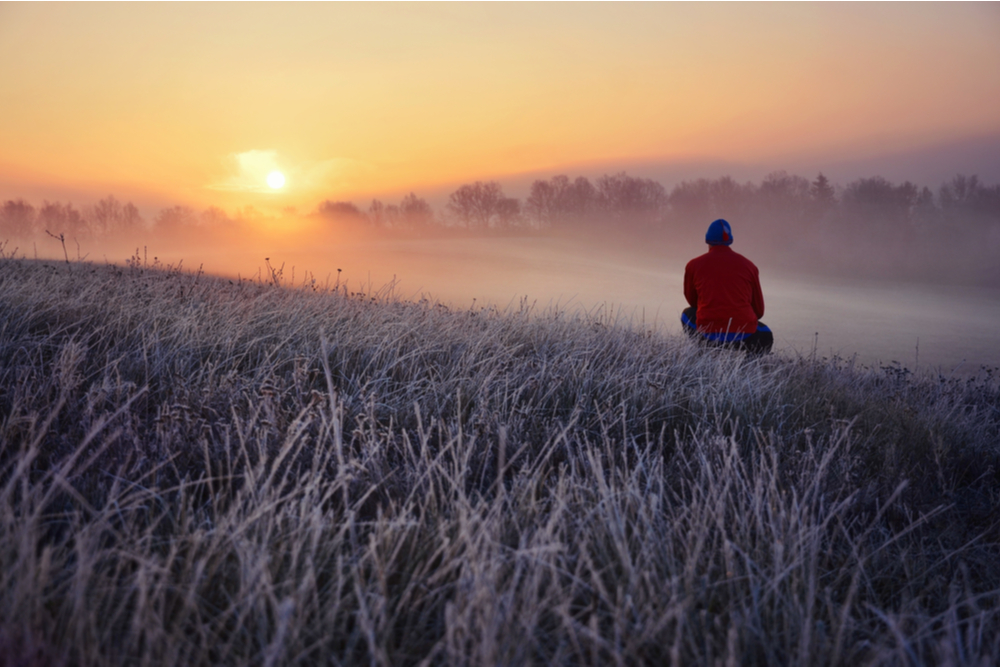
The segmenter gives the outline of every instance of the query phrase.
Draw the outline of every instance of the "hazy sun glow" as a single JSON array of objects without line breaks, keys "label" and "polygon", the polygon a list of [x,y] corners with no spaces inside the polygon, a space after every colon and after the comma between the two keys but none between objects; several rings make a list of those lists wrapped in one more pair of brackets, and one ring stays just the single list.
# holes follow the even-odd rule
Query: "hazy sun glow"
[{"label": "hazy sun glow", "polygon": [[271,171],[267,177],[267,184],[273,189],[281,189],[285,184],[286,180],[284,175],[278,171]]}]

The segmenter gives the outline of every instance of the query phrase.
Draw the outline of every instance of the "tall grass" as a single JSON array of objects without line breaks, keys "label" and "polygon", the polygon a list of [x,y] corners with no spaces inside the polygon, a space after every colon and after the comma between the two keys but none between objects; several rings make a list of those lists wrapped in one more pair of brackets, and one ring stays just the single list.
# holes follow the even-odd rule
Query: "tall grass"
[{"label": "tall grass", "polygon": [[576,314],[520,307],[455,311],[434,303],[399,301],[390,290],[356,294],[338,284],[281,287],[277,271],[265,282],[228,281],[135,262],[123,267],[5,260],[0,261],[0,653],[8,664],[575,664],[988,664],[1000,659],[998,524],[999,390],[991,371],[974,378],[915,377],[900,368],[860,368],[842,360],[781,357],[754,359],[643,331],[604,312]]}]

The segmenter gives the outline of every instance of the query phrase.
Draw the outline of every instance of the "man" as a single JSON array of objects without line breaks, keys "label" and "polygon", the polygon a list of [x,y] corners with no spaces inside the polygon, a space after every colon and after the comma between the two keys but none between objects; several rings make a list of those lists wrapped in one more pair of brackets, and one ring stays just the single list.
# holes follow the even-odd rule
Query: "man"
[{"label": "man", "polygon": [[751,261],[729,248],[734,240],[730,224],[723,218],[711,223],[706,234],[706,241],[709,246],[708,252],[688,262],[685,270],[684,293],[690,307],[684,310],[681,319],[685,333],[710,345],[731,347],[755,354],[769,353],[773,343],[773,336],[769,328],[758,319],[764,315],[764,302],[757,268]]}]

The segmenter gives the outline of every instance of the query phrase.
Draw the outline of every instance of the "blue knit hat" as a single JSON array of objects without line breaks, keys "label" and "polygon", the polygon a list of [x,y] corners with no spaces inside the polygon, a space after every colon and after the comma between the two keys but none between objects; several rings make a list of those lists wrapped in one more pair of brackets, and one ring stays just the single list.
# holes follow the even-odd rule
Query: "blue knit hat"
[{"label": "blue knit hat", "polygon": [[733,241],[733,236],[730,224],[724,219],[718,219],[710,224],[706,234],[706,242],[710,245],[731,245]]}]

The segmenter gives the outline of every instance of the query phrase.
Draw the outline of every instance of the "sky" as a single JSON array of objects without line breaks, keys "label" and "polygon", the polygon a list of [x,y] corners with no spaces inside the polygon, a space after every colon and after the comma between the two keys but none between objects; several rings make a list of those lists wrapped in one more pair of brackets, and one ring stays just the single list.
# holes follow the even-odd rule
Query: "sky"
[{"label": "sky", "polygon": [[[644,165],[720,163],[730,165],[829,165],[948,146],[974,146],[1000,137],[1000,9],[998,3],[639,3],[426,3],[163,3],[0,3],[0,196],[72,200],[80,205],[109,193],[139,202],[308,210],[324,199],[364,201],[372,196],[445,190],[467,181],[625,169],[640,176]],[[267,175],[281,171],[286,182],[278,189],[267,186]]]}]

